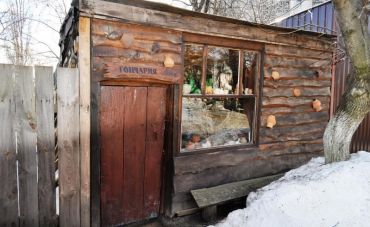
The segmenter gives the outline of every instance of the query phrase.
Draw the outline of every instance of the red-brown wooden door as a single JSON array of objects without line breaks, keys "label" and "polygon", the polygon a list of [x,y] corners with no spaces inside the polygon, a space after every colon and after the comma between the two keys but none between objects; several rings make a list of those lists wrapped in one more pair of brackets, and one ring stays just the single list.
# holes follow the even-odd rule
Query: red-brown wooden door
[{"label": "red-brown wooden door", "polygon": [[129,223],[158,216],[160,207],[162,155],[164,139],[164,135],[166,100],[166,88],[162,87],[135,87],[113,86],[101,86],[100,124],[101,132],[100,138],[101,146],[101,218],[103,226],[109,226]]}]

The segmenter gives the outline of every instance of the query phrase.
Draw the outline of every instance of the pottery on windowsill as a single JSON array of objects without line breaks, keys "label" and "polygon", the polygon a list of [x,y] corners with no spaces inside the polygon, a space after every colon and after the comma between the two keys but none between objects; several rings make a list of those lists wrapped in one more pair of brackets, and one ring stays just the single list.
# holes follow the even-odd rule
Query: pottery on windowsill
[{"label": "pottery on windowsill", "polygon": [[183,94],[186,95],[190,94],[192,87],[190,84],[183,84]]}]

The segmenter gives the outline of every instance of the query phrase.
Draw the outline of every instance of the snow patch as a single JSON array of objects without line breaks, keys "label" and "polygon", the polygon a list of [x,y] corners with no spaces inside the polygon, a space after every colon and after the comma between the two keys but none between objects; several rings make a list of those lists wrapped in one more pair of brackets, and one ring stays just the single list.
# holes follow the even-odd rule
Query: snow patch
[{"label": "snow patch", "polygon": [[334,163],[325,165],[324,157],[315,158],[305,165],[286,173],[285,176],[278,180],[249,195],[247,199],[247,208],[234,211],[223,221],[215,226],[218,227],[257,227],[269,227],[273,226],[292,227],[302,227],[323,226],[328,227],[365,226],[369,226],[370,220],[370,153],[362,151],[351,155],[351,159],[347,161]]}]

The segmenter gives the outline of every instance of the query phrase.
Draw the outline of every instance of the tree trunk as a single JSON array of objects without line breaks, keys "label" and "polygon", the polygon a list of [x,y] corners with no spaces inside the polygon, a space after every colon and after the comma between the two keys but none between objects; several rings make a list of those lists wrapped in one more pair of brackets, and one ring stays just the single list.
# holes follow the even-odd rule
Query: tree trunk
[{"label": "tree trunk", "polygon": [[324,134],[324,150],[326,163],[348,160],[350,156],[350,148],[352,136],[366,115],[370,110],[370,81],[364,82],[357,82],[352,85],[349,85],[338,107],[334,116],[328,124]]},{"label": "tree trunk", "polygon": [[368,29],[367,13],[364,0],[333,0],[336,15],[344,40],[347,53],[353,65],[353,74],[350,78],[350,82],[342,98],[334,116],[330,121],[324,133],[324,150],[326,163],[347,160],[350,156],[350,145],[352,137],[359,125],[370,110],[370,37]]}]

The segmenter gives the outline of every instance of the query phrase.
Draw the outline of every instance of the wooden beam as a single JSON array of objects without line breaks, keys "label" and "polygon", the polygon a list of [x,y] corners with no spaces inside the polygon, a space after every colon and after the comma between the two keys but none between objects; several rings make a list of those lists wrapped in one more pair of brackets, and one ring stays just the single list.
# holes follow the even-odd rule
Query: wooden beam
[{"label": "wooden beam", "polygon": [[[292,69],[299,68],[304,68],[302,69],[311,68],[323,68],[330,69],[331,67],[332,58],[330,57],[319,59],[302,58],[298,58],[294,56],[292,57],[288,57],[284,55],[278,55],[280,56],[272,55],[266,55],[265,60],[265,67],[279,67],[294,68]],[[303,52],[301,56],[304,56]]]},{"label": "wooden beam", "polygon": [[91,72],[90,69],[90,36],[90,29],[91,25],[90,22],[90,18],[80,17],[79,20],[79,66],[80,94],[80,149],[81,171],[81,226],[86,227],[90,226],[90,121],[90,77]]},{"label": "wooden beam", "polygon": [[331,91],[330,100],[330,105],[329,114],[331,119],[333,117],[336,106],[334,105],[334,101],[336,97],[335,95],[336,91],[336,66],[338,64],[339,68],[340,67],[338,62],[337,64],[335,62],[336,49],[334,53],[333,52],[332,73],[331,84],[331,88],[330,93]]},{"label": "wooden beam", "polygon": [[208,45],[204,45],[203,48],[203,56],[202,67],[201,84],[201,92],[204,96],[206,93],[206,85],[207,69],[208,53]]},{"label": "wooden beam", "polygon": [[298,141],[284,142],[273,144],[260,145],[258,148],[254,148],[253,150],[244,148],[239,150],[236,149],[232,150],[228,150],[224,152],[196,154],[185,156],[176,157],[174,161],[175,167],[175,175],[181,175],[204,172],[208,169],[216,169],[225,167],[242,165],[246,163],[251,163],[257,160],[263,159],[261,155],[263,151],[263,155],[267,154],[271,156],[278,155],[284,155],[314,152],[321,150],[323,150],[322,139],[309,141]]},{"label": "wooden beam", "polygon": [[217,46],[233,48],[242,49],[254,50],[258,51],[262,50],[263,46],[263,44],[256,42],[247,42],[236,39],[231,39],[212,36],[202,35],[190,33],[183,33],[183,40],[186,42],[191,43],[204,44]]},{"label": "wooden beam", "polygon": [[[270,98],[268,97],[264,97],[262,101],[263,108],[270,107],[294,107],[307,105],[311,107],[313,99],[312,97],[274,97]],[[320,97],[320,102],[321,100],[322,105],[326,105],[329,103],[330,99],[329,97]],[[264,113],[261,114],[264,115]]]},{"label": "wooden beam", "polygon": [[214,187],[194,190],[191,190],[191,194],[192,194],[199,208],[203,208],[211,206],[216,205],[235,199],[240,198],[247,195],[251,192],[268,184],[282,177],[285,174],[278,174],[274,175],[252,179],[225,184]]},{"label": "wooden beam", "polygon": [[313,59],[322,60],[331,59],[332,55],[332,50],[313,50],[307,49],[300,47],[286,46],[276,45],[266,44],[265,46],[265,50],[267,55],[282,56],[288,57],[305,58],[309,58]]},{"label": "wooden beam", "polygon": [[[303,153],[297,148],[297,153],[273,156],[266,153],[260,153],[257,157],[248,159],[248,161],[241,164],[217,165],[220,167],[211,168],[210,162],[215,159],[210,159],[204,166],[208,168],[198,172],[194,170],[188,162],[188,168],[195,171],[185,174],[174,176],[174,193],[181,193],[196,189],[215,186],[228,183],[250,179],[278,173],[285,170],[295,168],[307,162],[311,158],[319,155],[322,150],[314,151],[308,148],[301,148],[310,151]],[[232,160],[228,159],[227,161],[232,163]],[[286,150],[284,153],[289,151]]]},{"label": "wooden beam", "polygon": [[[320,97],[325,96],[323,97],[328,97],[331,95],[330,91],[330,87],[325,87],[317,88],[319,87],[310,88],[298,87],[298,86],[294,88],[299,88],[301,93],[300,97]],[[264,87],[263,89],[263,93],[264,97],[295,97],[293,93],[293,88],[288,88],[284,87],[278,88],[272,88]]]},{"label": "wooden beam", "polygon": [[260,117],[262,112],[262,104],[263,92],[262,90],[264,82],[264,70],[263,70],[265,54],[266,53],[265,48],[258,54],[257,67],[258,72],[257,70],[255,77],[254,92],[256,96],[255,103],[254,121],[253,124],[254,128],[253,133],[253,139],[252,137],[253,142],[258,145],[259,143],[259,136],[261,121]]},{"label": "wooden beam", "polygon": [[238,81],[237,86],[238,84],[237,93],[239,95],[243,95],[244,93],[244,82],[245,78],[244,71],[244,51],[240,50],[239,51],[239,68],[238,77]]},{"label": "wooden beam", "polygon": [[273,80],[269,79],[271,80],[265,80],[264,83],[264,88],[270,87],[269,88],[273,87],[274,88],[278,88],[283,87],[287,89],[291,88],[302,87],[308,87],[312,88],[312,87],[316,88],[323,87],[330,87],[331,85],[331,81],[320,80],[312,79],[300,79],[280,80],[276,80],[278,81]]},{"label": "wooden beam", "polygon": [[169,12],[165,10],[155,10],[118,3],[99,0],[95,0],[88,9],[81,8],[81,15],[91,16],[92,11],[95,18],[99,18],[129,21],[131,23],[143,24],[186,32],[193,33],[238,39],[264,43],[277,44],[301,47],[305,47],[309,49],[324,50],[331,50],[331,39],[323,37],[316,37],[312,35],[307,35],[300,32],[295,33],[288,29],[273,28],[268,26],[259,25],[233,20],[225,20],[225,18],[217,17],[208,18],[208,16],[199,15],[193,16],[193,12],[187,11],[179,12]]},{"label": "wooden beam", "polygon": [[280,80],[302,79],[313,80],[320,80],[318,81],[324,80],[331,81],[331,69],[329,66],[325,68],[308,67],[294,68],[290,66],[286,67],[278,65],[277,66],[271,67],[263,67],[264,75],[265,79],[268,80],[274,80],[270,77],[272,76],[272,72],[275,71],[279,72],[280,76]]}]

